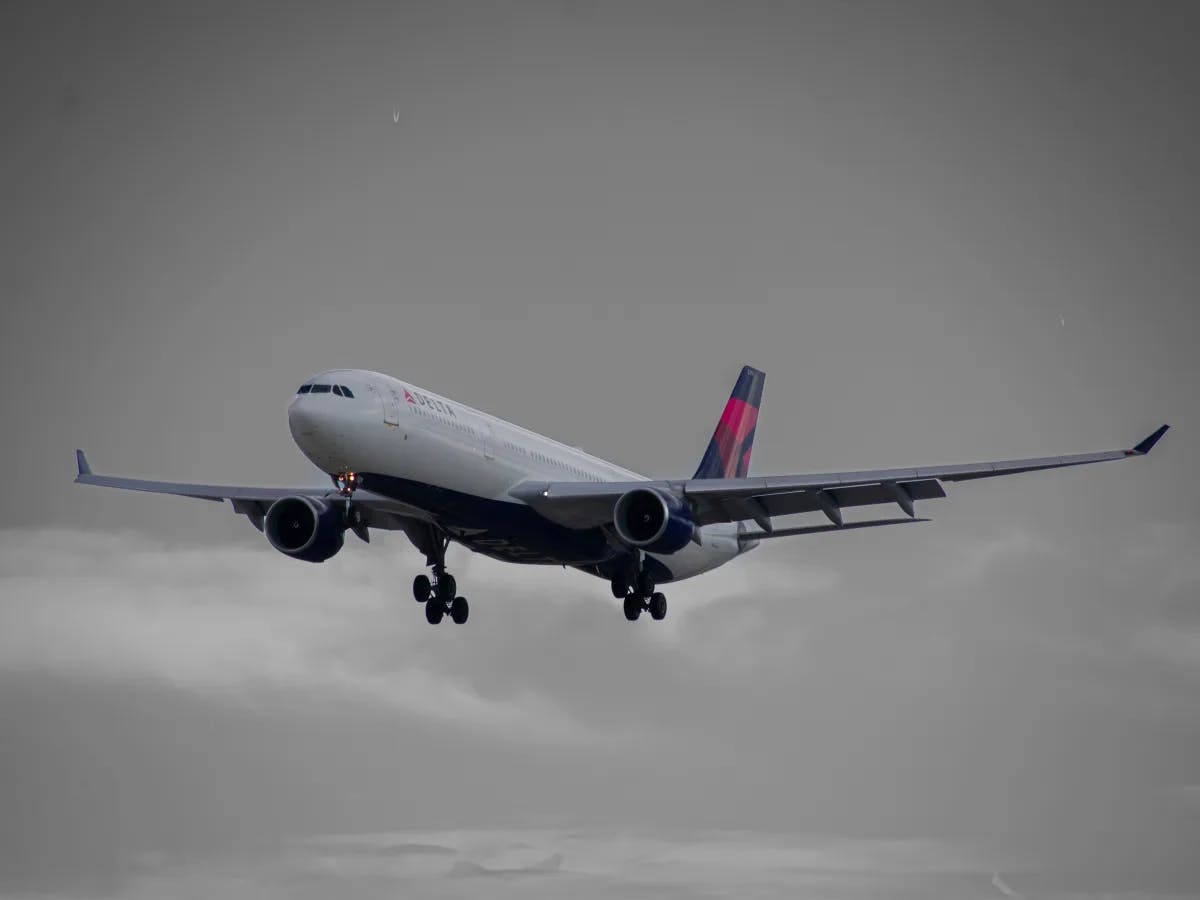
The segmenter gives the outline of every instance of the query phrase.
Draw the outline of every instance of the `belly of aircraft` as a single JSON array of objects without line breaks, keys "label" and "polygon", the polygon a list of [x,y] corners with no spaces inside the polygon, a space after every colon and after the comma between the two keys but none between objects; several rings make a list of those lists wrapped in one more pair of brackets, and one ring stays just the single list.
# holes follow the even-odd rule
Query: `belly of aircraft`
[{"label": "belly of aircraft", "polygon": [[546,564],[577,566],[603,563],[621,554],[611,546],[600,529],[571,529],[545,519],[527,505],[515,502],[489,499],[405,479],[361,472],[366,488],[430,512],[453,539],[472,550],[505,561],[532,564]]}]

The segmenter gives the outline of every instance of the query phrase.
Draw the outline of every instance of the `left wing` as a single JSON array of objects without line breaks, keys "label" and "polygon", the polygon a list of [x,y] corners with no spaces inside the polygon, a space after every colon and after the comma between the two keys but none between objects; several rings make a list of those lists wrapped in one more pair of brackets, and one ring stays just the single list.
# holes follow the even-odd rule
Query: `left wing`
[{"label": "left wing", "polygon": [[773,517],[813,511],[823,512],[835,528],[847,527],[840,510],[846,507],[896,503],[910,519],[915,518],[914,501],[945,497],[942,482],[962,481],[1143,456],[1149,452],[1170,427],[1165,424],[1130,449],[966,464],[834,473],[728,478],[595,483],[583,482],[524,482],[510,491],[511,495],[524,501],[548,519],[573,528],[595,527],[611,523],[615,502],[629,490],[649,488],[674,496],[688,505],[696,524],[753,520],[765,535],[773,533]]},{"label": "left wing", "polygon": [[76,450],[77,464],[76,483],[121,489],[165,494],[214,501],[229,500],[235,512],[246,515],[260,531],[267,510],[275,501],[285,497],[301,496],[330,503],[350,501],[363,525],[384,530],[400,530],[415,520],[430,521],[430,516],[424,511],[360,488],[349,498],[332,488],[324,489],[310,486],[289,488],[215,485],[168,482],[94,474],[82,450]]}]

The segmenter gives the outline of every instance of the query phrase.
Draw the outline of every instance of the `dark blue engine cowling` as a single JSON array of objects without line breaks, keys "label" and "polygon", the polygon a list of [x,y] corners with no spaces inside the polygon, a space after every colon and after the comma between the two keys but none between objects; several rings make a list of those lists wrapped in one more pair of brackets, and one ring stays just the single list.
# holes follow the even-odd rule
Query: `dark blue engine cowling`
[{"label": "dark blue engine cowling", "polygon": [[619,537],[628,544],[656,553],[671,554],[683,549],[692,538],[695,528],[693,520],[687,508],[675,498],[647,488],[630,490],[619,498],[614,509],[614,524]]},{"label": "dark blue engine cowling", "polygon": [[323,562],[333,556],[343,548],[345,527],[341,511],[330,507],[321,501],[301,496],[280,498],[272,504],[265,515],[263,531],[272,547],[291,557],[311,562]]}]

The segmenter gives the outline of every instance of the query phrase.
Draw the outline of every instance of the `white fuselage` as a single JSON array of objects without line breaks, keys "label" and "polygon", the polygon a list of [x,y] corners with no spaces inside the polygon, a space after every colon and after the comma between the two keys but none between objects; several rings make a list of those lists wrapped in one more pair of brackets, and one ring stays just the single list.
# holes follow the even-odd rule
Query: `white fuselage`
[{"label": "white fuselage", "polygon": [[[628,551],[593,529],[585,534],[547,521],[508,492],[521,482],[634,481],[649,479],[590,454],[390,376],[363,370],[334,370],[310,378],[309,384],[348,386],[353,398],[327,392],[298,394],[289,404],[289,426],[296,444],[313,463],[328,474],[365,473],[364,487],[426,510],[460,543],[498,558],[516,562],[571,565],[600,575],[594,568]],[[694,576],[725,563],[739,554],[738,530],[733,523],[701,527],[697,541],[670,555],[648,554],[670,572],[670,581]]]}]

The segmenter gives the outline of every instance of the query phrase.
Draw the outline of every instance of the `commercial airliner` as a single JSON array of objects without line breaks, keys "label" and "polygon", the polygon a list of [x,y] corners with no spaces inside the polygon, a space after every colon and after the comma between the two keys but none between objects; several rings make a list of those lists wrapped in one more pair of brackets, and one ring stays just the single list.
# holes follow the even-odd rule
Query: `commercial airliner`
[{"label": "commercial airliner", "polygon": [[[330,370],[301,384],[288,409],[289,428],[302,453],[332,479],[332,488],[267,488],[162,482],[94,474],[82,450],[77,450],[78,483],[228,502],[260,530],[273,548],[300,561],[323,562],[341,551],[347,530],[366,542],[371,529],[402,530],[425,557],[431,574],[417,574],[412,589],[431,625],[448,616],[459,625],[467,621],[469,609],[445,563],[450,541],[500,560],[517,563],[569,566],[607,580],[630,622],[646,610],[655,621],[665,618],[668,603],[658,586],[696,576],[731,561],[765,539],[927,521],[916,516],[916,503],[945,496],[943,483],[1145,456],[1169,428],[1163,425],[1131,449],[969,464],[816,474],[752,476],[748,473],[765,378],[763,371],[743,367],[697,470],[691,477],[652,480],[584,452],[390,376],[365,370]],[[845,507],[895,505],[905,515],[847,522],[843,517]],[[776,518],[805,513],[823,514],[827,522],[776,527]]]}]

